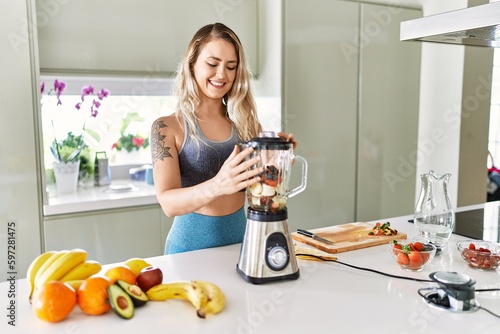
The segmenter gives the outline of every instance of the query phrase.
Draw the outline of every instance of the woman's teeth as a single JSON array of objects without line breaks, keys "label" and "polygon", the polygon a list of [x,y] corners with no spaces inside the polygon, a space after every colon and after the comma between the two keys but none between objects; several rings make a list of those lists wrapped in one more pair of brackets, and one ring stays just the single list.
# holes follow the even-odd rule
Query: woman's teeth
[{"label": "woman's teeth", "polygon": [[215,86],[219,86],[220,87],[224,85],[224,83],[211,81],[211,85],[212,84]]}]

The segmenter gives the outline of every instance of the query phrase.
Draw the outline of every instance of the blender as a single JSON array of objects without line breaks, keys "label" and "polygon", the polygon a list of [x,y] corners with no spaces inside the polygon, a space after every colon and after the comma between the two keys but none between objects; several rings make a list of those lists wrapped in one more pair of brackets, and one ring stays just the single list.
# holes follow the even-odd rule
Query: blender
[{"label": "blender", "polygon": [[[307,168],[307,163],[305,159],[293,153],[293,144],[277,136],[275,132],[260,132],[259,136],[241,145],[242,149],[253,147],[254,151],[248,160],[257,155],[261,157],[260,162],[250,168],[264,167],[264,171],[260,176],[262,180],[251,186],[247,187],[246,192],[248,205],[246,229],[236,270],[246,281],[256,284],[272,281],[298,278],[300,274],[287,221],[288,217],[287,204],[287,199],[301,192],[306,188]],[[302,180],[299,186],[290,191],[289,184],[293,162],[299,162],[302,166]]]}]

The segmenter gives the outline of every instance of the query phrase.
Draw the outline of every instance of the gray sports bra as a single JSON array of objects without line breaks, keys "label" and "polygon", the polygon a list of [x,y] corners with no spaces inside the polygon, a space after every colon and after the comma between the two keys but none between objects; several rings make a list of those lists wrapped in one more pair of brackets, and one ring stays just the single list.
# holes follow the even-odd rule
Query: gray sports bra
[{"label": "gray sports bra", "polygon": [[189,187],[201,183],[214,177],[218,172],[225,161],[233,151],[235,145],[241,142],[233,125],[230,137],[222,141],[212,141],[205,137],[196,123],[195,133],[199,139],[199,146],[189,135],[189,124],[184,119],[184,139],[178,155],[181,174],[182,187]]}]

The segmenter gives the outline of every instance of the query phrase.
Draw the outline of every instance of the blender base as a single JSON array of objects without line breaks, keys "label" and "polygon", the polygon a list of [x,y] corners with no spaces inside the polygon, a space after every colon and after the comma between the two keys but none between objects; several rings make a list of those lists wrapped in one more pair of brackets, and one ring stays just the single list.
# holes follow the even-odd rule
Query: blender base
[{"label": "blender base", "polygon": [[285,280],[296,279],[300,276],[291,236],[288,228],[287,219],[287,210],[276,212],[260,212],[248,208],[247,222],[245,234],[241,247],[239,260],[236,269],[243,279],[250,283],[259,284],[274,281],[281,281]]},{"label": "blender base", "polygon": [[261,284],[270,282],[274,281],[295,280],[299,278],[300,274],[300,270],[298,270],[294,273],[289,274],[281,276],[269,277],[253,277],[248,275],[241,270],[237,264],[236,269],[236,270],[244,280],[250,283],[255,284]]}]

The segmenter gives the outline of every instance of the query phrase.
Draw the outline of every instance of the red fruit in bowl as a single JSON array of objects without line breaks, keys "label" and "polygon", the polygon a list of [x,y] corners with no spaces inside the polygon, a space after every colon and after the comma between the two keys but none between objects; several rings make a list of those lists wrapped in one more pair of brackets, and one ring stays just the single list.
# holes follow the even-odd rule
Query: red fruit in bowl
[{"label": "red fruit in bowl", "polygon": [[142,291],[146,292],[152,287],[162,283],[163,279],[163,274],[160,268],[153,266],[144,267],[140,272],[137,277],[137,284],[141,289]]},{"label": "red fruit in bowl", "polygon": [[399,254],[397,254],[397,262],[402,265],[405,266],[410,262],[409,258],[407,254],[403,252],[399,252]]},{"label": "red fruit in bowl", "polygon": [[424,249],[424,247],[422,243],[420,242],[415,242],[413,245],[414,249],[419,252],[423,251]]},{"label": "red fruit in bowl", "polygon": [[409,255],[410,265],[413,268],[420,268],[423,264],[424,263],[423,258],[420,252],[418,251],[411,251]]},{"label": "red fruit in bowl", "polygon": [[393,247],[394,249],[394,254],[397,255],[400,253],[401,253],[402,249],[402,248],[401,244],[395,243]]}]

